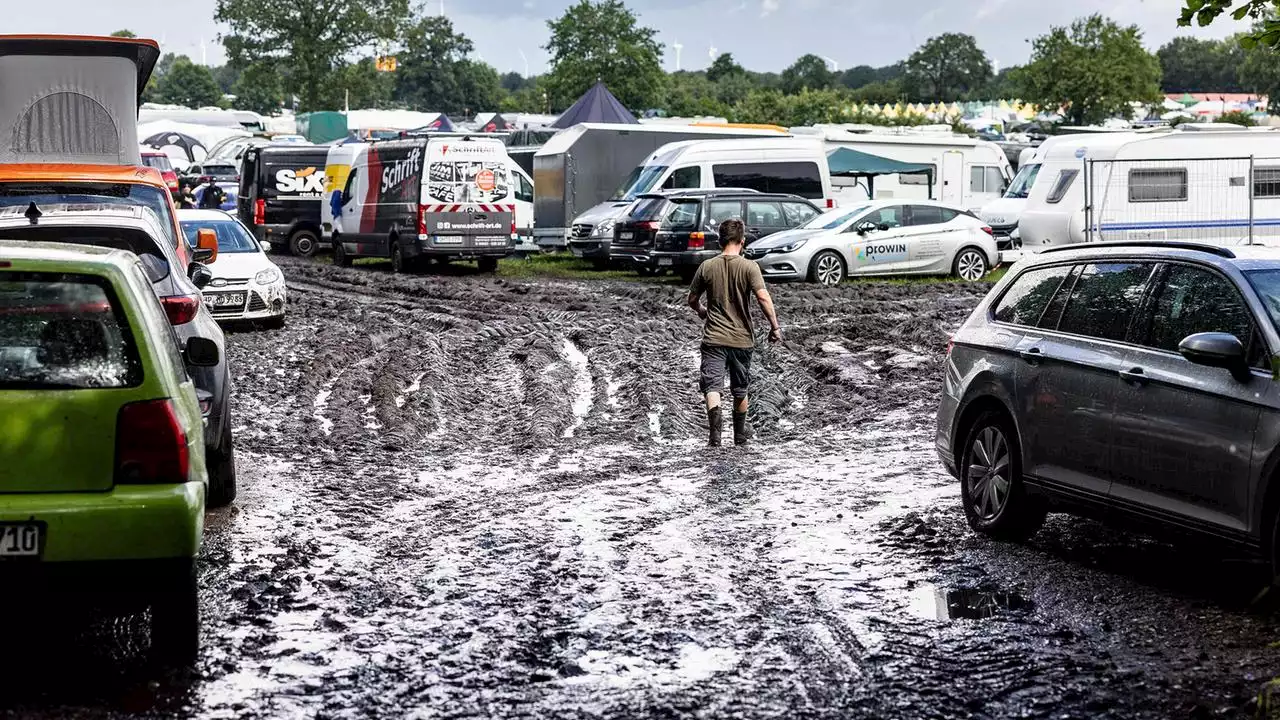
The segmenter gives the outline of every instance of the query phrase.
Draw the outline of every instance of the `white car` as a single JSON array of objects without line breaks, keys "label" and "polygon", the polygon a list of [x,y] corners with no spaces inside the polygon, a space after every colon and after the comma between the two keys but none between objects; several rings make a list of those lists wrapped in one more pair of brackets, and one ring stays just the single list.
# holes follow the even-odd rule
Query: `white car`
[{"label": "white car", "polygon": [[758,263],[766,280],[808,280],[827,286],[834,286],[850,276],[895,275],[955,275],[967,281],[979,280],[999,262],[999,252],[990,227],[964,209],[934,201],[901,199],[872,201],[830,211],[797,228],[777,233],[750,244],[743,254]]},{"label": "white car", "polygon": [[216,320],[223,321],[259,321],[272,329],[284,326],[286,310],[286,285],[281,271],[267,256],[262,245],[238,219],[221,210],[178,210],[178,218],[190,247],[195,247],[200,229],[208,229],[215,232],[218,244],[217,260],[207,265],[214,277],[203,289],[204,300]]}]

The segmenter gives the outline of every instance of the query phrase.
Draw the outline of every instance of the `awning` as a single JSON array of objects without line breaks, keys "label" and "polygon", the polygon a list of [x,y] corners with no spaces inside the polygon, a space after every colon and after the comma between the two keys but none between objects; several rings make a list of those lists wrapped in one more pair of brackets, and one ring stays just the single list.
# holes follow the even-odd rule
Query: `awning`
[{"label": "awning", "polygon": [[911,174],[932,173],[934,169],[933,165],[908,163],[844,147],[840,147],[828,155],[829,170],[831,175],[862,177],[902,173]]}]

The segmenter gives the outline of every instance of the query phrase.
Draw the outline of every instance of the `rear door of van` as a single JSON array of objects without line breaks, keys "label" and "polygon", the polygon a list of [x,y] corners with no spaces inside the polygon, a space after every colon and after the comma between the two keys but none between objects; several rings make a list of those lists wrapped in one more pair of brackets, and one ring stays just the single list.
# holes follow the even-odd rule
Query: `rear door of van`
[{"label": "rear door of van", "polygon": [[259,157],[264,166],[264,183],[260,191],[265,201],[265,221],[266,225],[289,226],[301,221],[311,223],[318,227],[320,222],[320,205],[325,191],[325,170],[327,159],[327,148],[323,147],[300,152],[294,148],[281,147],[262,149]]},{"label": "rear door of van", "polygon": [[499,139],[474,140],[440,139],[429,141],[427,148],[427,171],[423,176],[420,233],[433,249],[488,250],[511,247],[515,236],[515,189],[505,146]]}]

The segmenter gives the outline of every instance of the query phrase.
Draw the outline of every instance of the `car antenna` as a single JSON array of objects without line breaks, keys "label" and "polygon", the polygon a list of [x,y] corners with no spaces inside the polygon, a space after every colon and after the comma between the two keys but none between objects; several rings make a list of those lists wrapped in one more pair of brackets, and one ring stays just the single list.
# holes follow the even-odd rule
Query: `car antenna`
[{"label": "car antenna", "polygon": [[42,217],[43,213],[38,207],[36,203],[32,201],[24,214],[24,215],[29,221],[31,225],[37,225],[39,217]]}]

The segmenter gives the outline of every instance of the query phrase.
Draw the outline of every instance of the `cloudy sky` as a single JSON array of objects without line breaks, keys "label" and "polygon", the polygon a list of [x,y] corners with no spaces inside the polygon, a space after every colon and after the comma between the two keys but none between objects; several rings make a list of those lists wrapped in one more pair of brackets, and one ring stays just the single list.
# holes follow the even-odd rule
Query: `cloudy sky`
[{"label": "cloudy sky", "polygon": [[[666,68],[675,69],[676,44],[681,45],[681,66],[687,70],[705,67],[713,53],[730,52],[750,70],[779,70],[807,51],[822,55],[842,69],[861,64],[880,66],[902,59],[927,38],[948,31],[970,33],[1001,68],[1026,61],[1032,39],[1052,26],[1069,24],[1073,18],[1096,12],[1142,27],[1147,44],[1154,49],[1180,33],[1216,38],[1244,28],[1223,19],[1209,29],[1181,30],[1175,25],[1182,0],[627,0],[645,25],[657,28],[666,50]],[[224,57],[213,18],[214,0],[42,0],[5,15],[5,32],[107,33],[123,27],[159,40],[170,50],[218,65]],[[479,57],[502,71],[541,73],[546,70],[546,19],[558,16],[571,0],[444,0],[443,11],[474,41]],[[439,13],[442,0],[427,0],[429,12]],[[18,5],[21,0],[0,0],[0,5]]]}]

